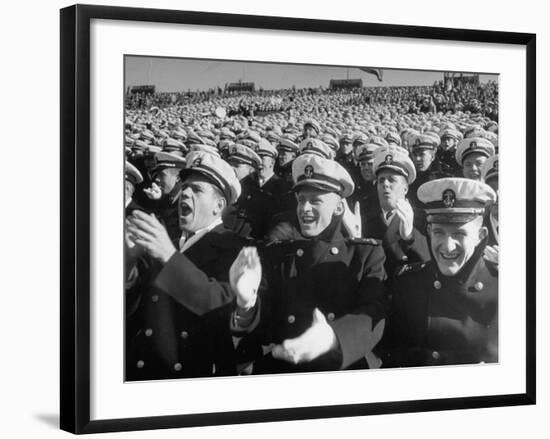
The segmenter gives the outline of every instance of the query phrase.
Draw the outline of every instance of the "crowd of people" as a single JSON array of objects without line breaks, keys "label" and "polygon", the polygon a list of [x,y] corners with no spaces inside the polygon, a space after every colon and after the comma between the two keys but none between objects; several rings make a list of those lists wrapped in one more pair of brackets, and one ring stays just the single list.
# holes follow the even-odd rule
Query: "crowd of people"
[{"label": "crowd of people", "polygon": [[475,363],[498,362],[498,86],[491,83],[447,88],[439,83],[429,87],[382,87],[351,90],[295,89],[234,94],[219,90],[173,95],[127,96],[125,120],[126,176],[125,180],[126,380],[138,380]]}]

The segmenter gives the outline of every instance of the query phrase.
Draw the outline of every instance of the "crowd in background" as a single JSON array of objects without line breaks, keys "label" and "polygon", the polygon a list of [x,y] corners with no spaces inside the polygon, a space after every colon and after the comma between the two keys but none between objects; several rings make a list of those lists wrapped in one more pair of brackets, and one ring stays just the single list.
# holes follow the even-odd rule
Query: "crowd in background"
[{"label": "crowd in background", "polygon": [[[220,88],[197,92],[127,94],[125,114],[127,269],[127,377],[134,379],[304,371],[497,361],[496,307],[498,264],[498,85],[466,83],[450,86],[438,81],[431,86],[369,87],[346,90],[315,88],[227,92]],[[447,228],[476,223],[478,237],[470,251],[458,248],[436,251],[435,242]],[[408,317],[426,297],[411,305],[398,291],[410,289],[412,282],[448,301],[424,311],[411,328],[403,326]],[[314,193],[337,195],[326,224],[322,222],[324,201]],[[199,215],[206,215],[201,197],[206,189],[222,204],[208,205],[208,221],[199,221]],[[234,279],[252,279],[262,269],[255,288],[248,288]],[[274,313],[269,331],[258,320]],[[296,297],[308,293],[298,300],[308,312],[296,311]],[[466,296],[452,298],[459,283]],[[273,341],[267,362],[265,339]],[[452,239],[461,240],[464,232],[452,231]],[[342,263],[327,266],[326,255]],[[388,320],[390,328],[383,331],[377,323]],[[208,239],[221,227],[224,234]],[[441,222],[443,232],[432,231]],[[298,296],[285,297],[289,290]],[[359,315],[369,319],[358,322]]]}]

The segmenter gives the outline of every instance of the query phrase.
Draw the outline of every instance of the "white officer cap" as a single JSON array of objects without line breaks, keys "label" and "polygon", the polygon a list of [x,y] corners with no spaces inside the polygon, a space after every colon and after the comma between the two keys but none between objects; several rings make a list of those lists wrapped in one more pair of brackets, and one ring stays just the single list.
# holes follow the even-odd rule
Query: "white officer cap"
[{"label": "white officer cap", "polygon": [[184,181],[191,173],[198,173],[205,176],[223,192],[228,204],[232,204],[236,202],[241,192],[241,186],[232,167],[220,157],[213,154],[202,151],[192,151],[186,155],[187,167],[180,172],[181,181]]},{"label": "white officer cap", "polygon": [[319,123],[314,119],[310,118],[305,121],[303,127],[304,125],[304,129],[306,126],[310,126],[315,129],[318,134],[320,133],[321,129]]},{"label": "white officer cap", "polygon": [[213,146],[205,144],[191,144],[190,147],[190,152],[193,151],[198,151],[212,154],[218,156],[220,156],[219,152],[217,148]]},{"label": "white officer cap", "polygon": [[496,201],[496,195],[492,188],[486,184],[479,181],[463,178],[443,178],[430,181],[420,186],[417,193],[418,199],[426,205],[427,222],[446,223],[465,223],[484,213],[487,205]]},{"label": "white officer cap", "polygon": [[489,158],[495,154],[495,148],[492,142],[482,137],[469,137],[471,138],[466,138],[459,142],[455,155],[456,160],[459,165],[462,166],[464,160],[467,155],[474,153],[480,153],[484,155]]},{"label": "white officer cap", "polygon": [[350,196],[354,190],[354,184],[352,178],[343,166],[333,160],[321,157],[317,155],[308,153],[299,156],[293,161],[292,168],[292,175],[294,183],[294,189],[305,186],[313,187],[328,192],[334,192],[345,198]]},{"label": "white officer cap", "polygon": [[383,147],[388,146],[388,142],[382,137],[377,135],[373,135],[375,136],[371,136],[368,140],[368,143],[373,143]]},{"label": "white officer cap", "polygon": [[389,131],[386,135],[385,140],[386,140],[388,144],[393,144],[399,146],[401,146],[401,142],[402,142],[401,138],[398,133],[391,131]]},{"label": "white officer cap", "polygon": [[179,156],[172,153],[168,152],[161,151],[156,153],[154,157],[155,163],[152,169],[156,171],[163,169],[168,168],[184,168],[186,164],[185,159]]},{"label": "white officer cap", "polygon": [[356,160],[358,161],[366,160],[372,162],[374,159],[375,152],[381,147],[379,145],[371,143],[366,143],[368,144],[363,144],[358,146],[354,151]]},{"label": "white officer cap", "polygon": [[375,153],[373,165],[373,168],[376,175],[383,170],[391,170],[400,175],[403,175],[407,180],[408,184],[411,184],[416,178],[416,171],[413,163],[406,151],[403,148],[392,145],[385,147],[380,147]]},{"label": "white officer cap", "polygon": [[143,177],[139,170],[132,164],[126,160],[125,165],[125,179],[135,185],[139,184],[143,182]]},{"label": "white officer cap", "polygon": [[229,155],[226,159],[231,162],[246,164],[255,168],[256,168],[261,164],[261,160],[257,153],[252,149],[242,144],[236,144],[230,145],[229,150]]},{"label": "white officer cap", "polygon": [[436,140],[434,136],[423,134],[419,134],[411,138],[411,143],[409,143],[409,148],[413,151],[417,149],[425,149],[436,150],[439,145],[438,139]]},{"label": "white officer cap", "polygon": [[282,137],[281,136],[279,145],[277,147],[278,150],[285,150],[296,153],[297,154],[299,150],[299,146],[294,142],[290,139],[286,137]]},{"label": "white officer cap", "polygon": [[314,138],[307,138],[302,141],[299,146],[300,150],[300,154],[308,153],[317,155],[324,158],[332,160],[335,156],[334,150],[321,140]]},{"label": "white officer cap", "polygon": [[276,160],[278,153],[278,152],[276,148],[270,143],[265,139],[262,138],[259,144],[257,151],[258,156],[262,157],[263,156],[267,156],[271,157]]}]

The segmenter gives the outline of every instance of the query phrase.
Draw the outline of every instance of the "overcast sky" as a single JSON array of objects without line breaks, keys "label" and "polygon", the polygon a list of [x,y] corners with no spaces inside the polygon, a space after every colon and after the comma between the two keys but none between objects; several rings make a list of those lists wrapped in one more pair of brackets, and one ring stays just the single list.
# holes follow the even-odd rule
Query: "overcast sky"
[{"label": "overcast sky", "polygon": [[[443,78],[443,72],[383,69],[383,81],[379,82],[376,76],[364,72],[356,68],[316,66],[285,64],[244,62],[148,57],[126,56],[126,86],[143,85],[155,85],[157,91],[166,92],[189,90],[203,90],[219,86],[223,88],[227,82],[254,82],[257,88],[272,89],[289,88],[294,84],[297,88],[322,86],[327,87],[331,79],[363,79],[363,86],[430,85]],[[497,75],[480,75],[481,82],[497,79]]]}]

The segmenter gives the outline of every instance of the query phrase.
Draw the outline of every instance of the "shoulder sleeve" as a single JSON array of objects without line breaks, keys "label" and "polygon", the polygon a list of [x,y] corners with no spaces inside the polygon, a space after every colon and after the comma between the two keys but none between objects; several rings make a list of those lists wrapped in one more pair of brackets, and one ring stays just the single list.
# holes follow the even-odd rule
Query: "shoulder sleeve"
[{"label": "shoulder sleeve", "polygon": [[341,368],[345,368],[366,355],[375,347],[382,337],[385,323],[385,317],[388,311],[388,302],[385,291],[384,282],[386,275],[384,267],[385,255],[381,245],[362,248],[361,256],[364,260],[362,268],[361,277],[357,293],[357,304],[355,309],[351,312],[332,322],[331,325],[338,339],[342,356]]},{"label": "shoulder sleeve", "polygon": [[217,278],[210,273],[206,273],[197,267],[186,255],[176,252],[164,266],[152,284],[169,295],[179,303],[198,315],[202,315],[212,310],[229,303],[233,300],[234,296],[229,284],[229,269],[239,250],[220,252],[216,272]]}]

